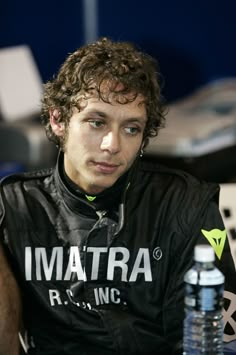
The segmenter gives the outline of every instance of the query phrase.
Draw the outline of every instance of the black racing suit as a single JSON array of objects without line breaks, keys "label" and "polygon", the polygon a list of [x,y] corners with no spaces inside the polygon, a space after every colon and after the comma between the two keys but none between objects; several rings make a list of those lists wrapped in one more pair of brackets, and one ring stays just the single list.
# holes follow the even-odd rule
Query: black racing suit
[{"label": "black racing suit", "polygon": [[[46,355],[60,355],[115,354],[132,355],[177,354],[182,342],[184,285],[183,280],[185,272],[190,268],[193,258],[193,248],[196,243],[209,243],[202,231],[225,230],[217,205],[219,189],[218,185],[200,182],[186,173],[147,163],[140,163],[130,172],[122,183],[122,193],[114,205],[96,204],[88,201],[69,188],[62,177],[63,156],[61,155],[55,169],[10,176],[2,181],[0,210],[1,232],[5,248],[22,290],[24,309],[24,319],[29,345],[29,354]],[[235,293],[230,282],[234,267],[227,239],[226,240],[219,260],[217,257],[217,265],[226,276],[225,289]]]}]

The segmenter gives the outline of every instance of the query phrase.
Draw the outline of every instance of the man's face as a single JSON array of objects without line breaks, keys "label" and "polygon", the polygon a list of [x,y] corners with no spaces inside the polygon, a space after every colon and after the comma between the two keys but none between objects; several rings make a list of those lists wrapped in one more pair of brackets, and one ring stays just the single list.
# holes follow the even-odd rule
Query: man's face
[{"label": "man's face", "polygon": [[[110,103],[106,103],[96,97],[88,98],[86,104],[79,113],[77,109],[72,116],[66,134],[64,163],[66,173],[72,180],[75,183],[86,192],[91,195],[96,194],[113,185],[121,175],[123,175],[131,166],[140,150],[143,139],[143,134],[147,119],[145,106],[142,102],[142,97],[138,96],[135,101],[125,104],[121,104],[114,101]],[[54,131],[57,135],[61,135],[65,134],[65,128],[58,133]]]}]

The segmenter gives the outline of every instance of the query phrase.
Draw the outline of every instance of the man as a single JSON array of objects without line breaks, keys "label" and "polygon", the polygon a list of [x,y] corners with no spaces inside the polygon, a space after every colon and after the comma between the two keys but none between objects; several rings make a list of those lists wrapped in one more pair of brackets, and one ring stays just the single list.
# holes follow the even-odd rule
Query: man
[{"label": "man", "polygon": [[[56,169],[28,173],[6,178],[1,184],[1,228],[3,247],[21,292],[23,320],[29,354],[46,355],[105,354],[181,354],[183,320],[184,274],[190,268],[193,257],[193,249],[196,243],[208,243],[203,231],[209,231],[211,237],[220,230],[225,235],[224,228],[217,204],[219,189],[217,185],[200,182],[185,173],[143,162],[141,157],[150,137],[155,136],[164,123],[164,110],[155,60],[126,43],[116,43],[105,38],[77,50],[68,57],[55,78],[46,84],[43,100],[43,119],[47,134],[60,148]],[[11,324],[10,335],[14,340],[20,317],[19,305],[12,312],[11,308],[17,288],[11,275],[12,299],[2,301],[11,317],[4,316],[5,328]],[[230,288],[230,276],[234,271],[227,239],[221,246],[218,262],[226,277],[226,289]],[[4,295],[9,288],[5,285]],[[15,316],[16,322],[12,325]]]}]

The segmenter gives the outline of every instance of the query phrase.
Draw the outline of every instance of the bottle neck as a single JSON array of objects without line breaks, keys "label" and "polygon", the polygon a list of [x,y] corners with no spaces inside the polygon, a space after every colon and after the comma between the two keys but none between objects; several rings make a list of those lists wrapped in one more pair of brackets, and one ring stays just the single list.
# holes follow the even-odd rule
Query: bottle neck
[{"label": "bottle neck", "polygon": [[214,266],[214,262],[210,261],[211,262],[201,262],[195,261],[195,265],[197,269],[201,269],[208,270],[214,269],[215,265]]}]

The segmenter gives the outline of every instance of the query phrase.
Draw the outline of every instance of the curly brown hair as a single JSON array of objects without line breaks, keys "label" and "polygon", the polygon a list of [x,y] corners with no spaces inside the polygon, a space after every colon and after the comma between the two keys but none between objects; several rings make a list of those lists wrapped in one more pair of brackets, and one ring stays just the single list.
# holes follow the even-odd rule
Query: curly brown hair
[{"label": "curly brown hair", "polygon": [[149,55],[138,50],[132,43],[126,42],[115,42],[106,38],[103,38],[91,44],[83,46],[68,56],[66,60],[60,69],[57,76],[44,85],[44,94],[42,100],[42,121],[45,127],[48,138],[53,141],[58,145],[63,145],[63,139],[61,140],[54,134],[51,128],[49,110],[58,109],[60,113],[59,120],[68,126],[74,107],[81,109],[78,95],[89,93],[91,88],[95,89],[100,99],[106,102],[110,102],[110,96],[102,88],[103,83],[112,83],[109,87],[110,94],[115,94],[116,100],[123,104],[135,100],[140,93],[144,98],[148,118],[143,137],[144,146],[148,145],[148,139],[157,135],[160,128],[164,126],[165,120],[165,108],[163,99],[161,95],[160,78],[157,61]]}]

